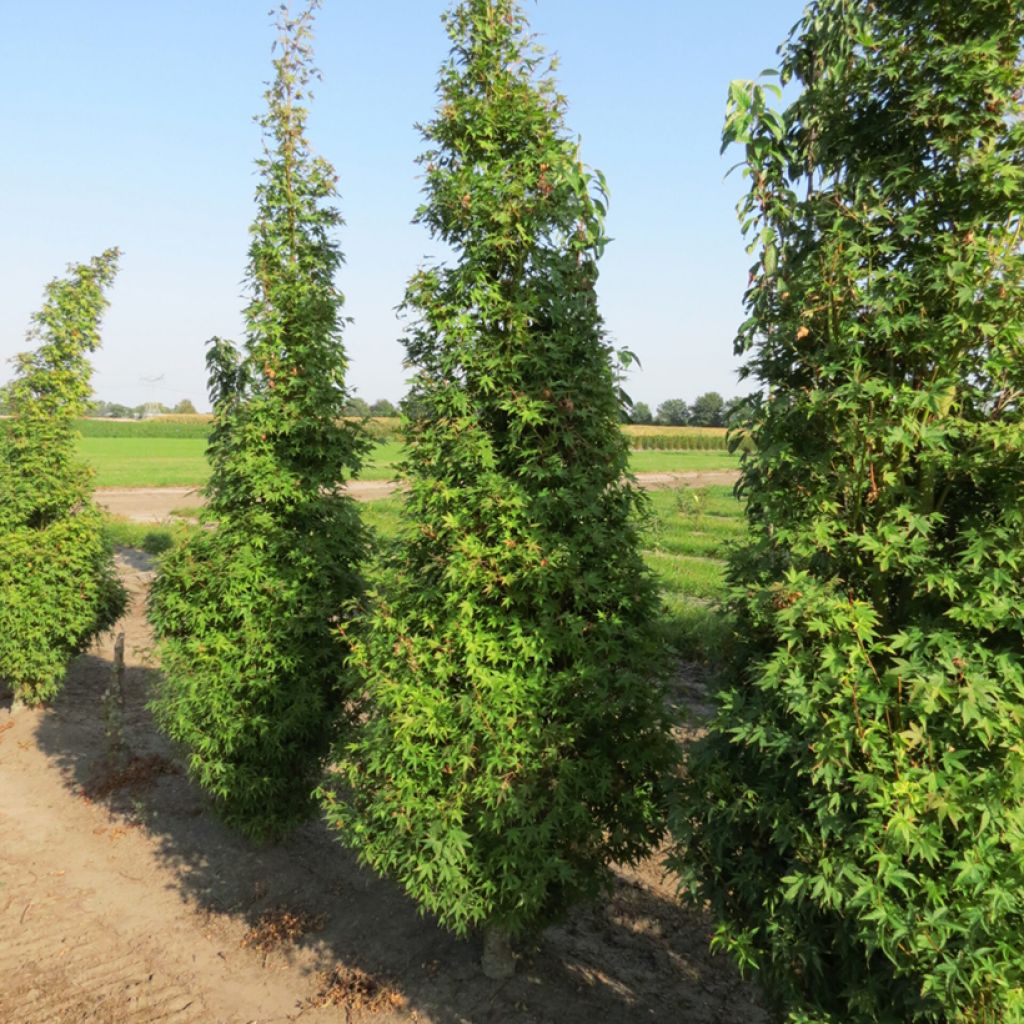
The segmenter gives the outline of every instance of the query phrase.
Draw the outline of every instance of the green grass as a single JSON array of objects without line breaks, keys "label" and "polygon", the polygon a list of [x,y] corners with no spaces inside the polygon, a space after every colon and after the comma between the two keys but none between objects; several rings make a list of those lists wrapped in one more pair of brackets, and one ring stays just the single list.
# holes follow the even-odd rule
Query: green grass
[{"label": "green grass", "polygon": [[82,437],[79,443],[79,455],[96,470],[94,485],[98,487],[127,487],[196,486],[205,483],[210,473],[205,457],[206,441],[200,438],[134,437]]},{"label": "green grass", "polygon": [[360,479],[371,481],[388,480],[395,478],[395,464],[400,460],[402,453],[402,444],[397,441],[386,441],[376,445],[370,452],[368,459],[359,475]]},{"label": "green grass", "polygon": [[364,522],[383,540],[395,537],[398,531],[400,522],[400,515],[403,504],[403,496],[395,494],[387,498],[363,503],[359,507]]},{"label": "green grass", "polygon": [[111,543],[116,547],[137,548],[154,555],[158,555],[169,549],[173,544],[174,529],[167,526],[134,523],[120,518],[107,517],[105,528]]},{"label": "green grass", "polygon": [[711,660],[719,656],[729,624],[714,603],[725,594],[724,560],[731,546],[743,538],[746,528],[742,505],[733,495],[731,486],[711,486],[654,492],[650,495],[655,514],[655,524],[646,537],[645,560],[660,582],[666,613],[663,623],[665,637],[683,656],[699,660]]},{"label": "green grass", "polygon": [[651,450],[637,451],[630,452],[630,468],[634,473],[651,472],[690,472],[720,470],[739,470],[740,457],[725,451],[663,451]]},{"label": "green grass", "polygon": [[[200,486],[208,480],[209,470],[205,457],[206,442],[204,438],[121,436],[84,436],[79,443],[79,454],[96,469],[95,487],[121,487]],[[634,472],[689,472],[739,468],[738,458],[723,452],[701,451],[643,451],[631,453],[630,465]],[[395,440],[377,444],[371,452],[359,478],[370,481],[388,480],[395,476],[395,466],[401,457],[401,444]],[[145,424],[124,424],[134,427]]]},{"label": "green grass", "polygon": [[[96,470],[94,485],[98,487],[148,487],[201,486],[209,478],[209,467],[205,459],[206,439],[196,438],[102,436],[80,438],[79,455]],[[400,446],[392,441],[375,446],[360,478],[371,481],[391,479],[394,475],[394,463],[399,458]]]}]

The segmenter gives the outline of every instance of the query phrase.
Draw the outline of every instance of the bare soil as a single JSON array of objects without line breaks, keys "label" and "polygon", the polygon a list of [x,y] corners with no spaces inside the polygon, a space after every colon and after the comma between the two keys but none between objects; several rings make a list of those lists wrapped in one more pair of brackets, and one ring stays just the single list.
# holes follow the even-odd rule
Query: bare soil
[{"label": "bare soil", "polygon": [[[112,638],[107,638],[72,664],[63,695],[48,709],[27,709],[0,695],[0,1023],[7,1024],[277,1024],[284,1021],[450,1024],[728,1024],[766,1021],[753,989],[742,984],[728,962],[708,954],[709,922],[703,915],[681,908],[657,859],[617,873],[614,891],[604,903],[579,909],[522,953],[516,977],[499,985],[479,973],[479,943],[458,941],[421,916],[398,889],[360,868],[320,822],[310,823],[282,844],[257,846],[224,829],[187,776],[179,756],[154,729],[145,702],[154,671],[143,605],[151,562],[137,551],[120,551],[120,568],[134,596],[130,614],[116,627],[127,635],[122,761],[111,764],[101,698],[112,678]],[[700,716],[707,708],[698,670],[683,668],[675,695]],[[700,729],[696,725],[679,736],[684,742]]]},{"label": "bare soil", "polygon": [[[95,491],[96,501],[117,517],[140,523],[163,523],[173,518],[172,511],[201,507],[203,503],[202,491],[193,487],[139,487],[135,488],[100,488]],[[653,472],[636,474],[641,486],[649,490],[659,490],[684,486],[697,487],[716,485],[732,485],[740,475],[731,469],[691,472]],[[392,481],[358,481],[350,481],[346,490],[360,501],[371,501],[387,497],[402,485]]]}]

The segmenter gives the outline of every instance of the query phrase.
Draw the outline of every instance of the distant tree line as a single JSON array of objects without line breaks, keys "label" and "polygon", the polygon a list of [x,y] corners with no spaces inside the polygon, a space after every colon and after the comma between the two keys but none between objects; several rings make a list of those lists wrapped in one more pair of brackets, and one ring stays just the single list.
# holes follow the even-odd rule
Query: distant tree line
[{"label": "distant tree line", "polygon": [[171,407],[159,402],[149,402],[134,406],[128,406],[123,404],[103,401],[93,402],[88,410],[88,416],[101,418],[124,419],[132,418],[139,419],[151,416],[172,414],[181,415],[195,415],[197,411],[193,403],[188,399],[183,399]]},{"label": "distant tree line", "polygon": [[348,399],[345,405],[345,415],[357,417],[395,417],[399,416],[399,410],[393,403],[386,399],[379,399],[371,404],[361,398],[352,396]]},{"label": "distant tree line", "polygon": [[638,401],[623,410],[623,422],[635,424],[655,424],[667,426],[724,427],[737,425],[741,413],[742,399],[735,398],[727,400],[718,392],[708,392],[698,396],[692,403],[676,398],[664,400],[653,414],[648,404]]}]

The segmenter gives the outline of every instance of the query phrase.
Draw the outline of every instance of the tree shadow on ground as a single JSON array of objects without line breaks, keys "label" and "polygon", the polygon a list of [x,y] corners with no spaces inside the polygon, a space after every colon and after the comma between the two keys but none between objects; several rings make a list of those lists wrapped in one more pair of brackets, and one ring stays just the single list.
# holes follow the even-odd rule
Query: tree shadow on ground
[{"label": "tree shadow on ground", "polygon": [[[732,1024],[766,1019],[751,988],[741,985],[731,965],[708,954],[709,921],[674,901],[671,885],[652,862],[620,875],[608,900],[576,910],[564,924],[547,930],[533,949],[523,953],[516,978],[499,985],[484,978],[479,969],[479,943],[459,941],[422,916],[398,888],[365,870],[336,842],[324,822],[311,822],[277,845],[256,845],[228,830],[213,814],[206,796],[186,779],[180,756],[155,729],[146,704],[155,671],[135,664],[124,675],[123,757],[141,768],[122,785],[111,773],[101,698],[111,679],[111,661],[89,654],[74,661],[62,694],[38,721],[37,744],[60,769],[66,786],[77,795],[93,793],[114,815],[129,819],[147,832],[185,900],[203,912],[241,921],[256,934],[277,913],[322,916],[323,929],[298,937],[294,951],[306,972],[327,972],[341,964],[341,978],[361,977],[398,996],[380,1020],[424,1019],[440,1024],[633,1024],[640,1021]],[[359,1007],[383,1005],[355,998],[342,1019],[360,1020]],[[309,978],[295,999],[307,998],[316,984]]]}]

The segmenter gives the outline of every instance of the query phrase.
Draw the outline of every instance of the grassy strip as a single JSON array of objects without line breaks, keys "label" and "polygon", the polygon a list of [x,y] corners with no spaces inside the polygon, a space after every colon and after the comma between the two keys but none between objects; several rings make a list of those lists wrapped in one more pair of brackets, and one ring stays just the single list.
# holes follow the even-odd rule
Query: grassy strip
[{"label": "grassy strip", "polygon": [[726,451],[641,451],[633,450],[630,454],[630,468],[634,473],[653,472],[702,472],[720,470],[738,470],[740,465],[739,456],[731,454]]},{"label": "grassy strip", "polygon": [[[142,420],[80,419],[74,423],[84,438],[163,439],[207,439],[213,418],[209,415],[175,415],[171,414]],[[679,427],[623,425],[622,429],[634,450],[667,451],[727,451],[726,430],[722,428]],[[374,417],[363,421],[366,430],[374,439],[384,442],[398,442],[400,420],[396,418]]]},{"label": "grassy strip", "polygon": [[[79,454],[96,469],[95,487],[119,487],[202,486],[210,476],[205,456],[206,441],[202,438],[164,437],[88,436],[79,440]],[[700,472],[716,470],[736,470],[739,465],[738,458],[725,452],[653,452],[633,452],[630,465],[635,472]],[[395,476],[395,467],[401,456],[401,444],[397,441],[385,441],[375,446],[359,478],[370,481],[387,480]]]},{"label": "grassy strip", "polygon": [[704,661],[717,659],[728,637],[729,623],[715,604],[724,594],[724,558],[730,546],[743,538],[746,527],[741,503],[733,495],[731,487],[713,486],[655,492],[650,495],[656,518],[648,537],[645,559],[660,581],[665,609],[663,623],[665,639],[684,657]]},{"label": "grassy strip", "polygon": [[[94,487],[148,487],[201,486],[208,480],[210,470],[205,455],[207,441],[203,438],[191,438],[102,436],[80,438],[78,454],[95,469]],[[400,445],[396,442],[386,442],[375,446],[360,478],[371,481],[391,479],[395,475],[394,466],[400,455]]]},{"label": "grassy strip", "polygon": [[94,485],[98,487],[125,487],[198,486],[204,484],[209,476],[209,467],[205,458],[206,440],[195,438],[174,438],[160,437],[150,438],[110,436],[106,437],[83,437],[79,443],[79,455],[96,470]]},{"label": "grassy strip", "polygon": [[140,549],[153,555],[158,555],[169,549],[172,545],[175,528],[169,526],[135,523],[119,518],[107,517],[105,529],[110,542],[116,547]]}]

